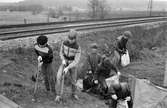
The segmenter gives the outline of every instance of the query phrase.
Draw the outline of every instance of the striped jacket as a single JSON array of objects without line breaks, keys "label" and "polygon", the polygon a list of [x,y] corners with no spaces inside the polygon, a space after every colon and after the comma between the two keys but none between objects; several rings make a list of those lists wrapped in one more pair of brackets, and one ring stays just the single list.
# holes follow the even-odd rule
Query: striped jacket
[{"label": "striped jacket", "polygon": [[60,55],[61,59],[67,61],[69,64],[69,66],[67,67],[71,68],[76,66],[79,62],[81,53],[81,49],[79,45],[77,43],[71,44],[70,45],[69,41],[65,41],[61,44]]}]

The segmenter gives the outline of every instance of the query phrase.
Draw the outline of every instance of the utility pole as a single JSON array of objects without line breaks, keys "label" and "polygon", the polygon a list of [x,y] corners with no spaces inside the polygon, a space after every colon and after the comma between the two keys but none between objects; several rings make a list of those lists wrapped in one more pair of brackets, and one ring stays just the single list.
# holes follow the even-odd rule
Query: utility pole
[{"label": "utility pole", "polygon": [[149,0],[148,6],[149,16],[152,16],[152,12],[153,4],[153,0]]}]

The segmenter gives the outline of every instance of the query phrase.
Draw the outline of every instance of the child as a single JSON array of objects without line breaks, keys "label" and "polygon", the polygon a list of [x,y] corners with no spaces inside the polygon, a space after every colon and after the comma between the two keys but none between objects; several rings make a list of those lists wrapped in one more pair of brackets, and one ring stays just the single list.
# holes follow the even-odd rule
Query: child
[{"label": "child", "polygon": [[87,74],[86,74],[84,79],[83,82],[83,91],[86,91],[94,88],[97,83],[98,82],[94,82],[94,78],[98,68],[99,63],[100,65],[101,59],[101,55],[98,53],[97,48],[98,50],[98,45],[95,43],[94,43],[90,45],[91,52],[87,55],[86,64],[88,67]]},{"label": "child", "polygon": [[63,94],[61,94],[61,87],[63,75],[64,72],[65,76],[68,72],[69,73],[69,77],[70,79],[72,92],[71,94],[72,98],[76,99],[77,100],[79,99],[75,92],[76,91],[76,87],[77,73],[76,66],[78,65],[80,58],[81,53],[81,49],[79,45],[78,46],[77,37],[77,31],[72,29],[73,30],[70,30],[68,37],[68,39],[63,42],[61,46],[60,52],[60,56],[62,61],[62,63],[59,68],[57,75],[57,87],[59,90],[57,91],[57,95],[55,101],[59,102],[62,97]]},{"label": "child", "polygon": [[124,54],[126,54],[127,48],[127,44],[128,40],[132,37],[132,33],[130,31],[126,31],[123,33],[124,34],[118,37],[117,36],[117,40],[114,53],[114,57],[112,61],[112,63],[116,64],[114,65],[118,67],[121,66],[121,56]]},{"label": "child", "polygon": [[128,106],[128,108],[132,108],[133,104],[132,98],[131,95],[130,87],[129,87],[128,83],[124,82],[120,83],[121,82],[110,85],[108,92],[111,97],[110,96],[109,108],[117,108],[118,102],[121,101],[126,101]]},{"label": "child", "polygon": [[[95,80],[95,84],[97,81],[101,86],[102,91],[102,95],[106,94],[108,90],[108,87],[106,83],[106,78],[108,78],[116,74],[120,75],[121,74],[115,65],[113,64],[112,63],[109,57],[108,57],[104,55],[103,54],[101,62],[98,66],[97,72],[95,74],[95,78],[98,80]],[[112,72],[113,69],[115,72]]]},{"label": "child", "polygon": [[44,77],[45,85],[47,91],[50,91],[56,95],[55,84],[55,77],[52,64],[53,60],[53,52],[51,47],[47,44],[48,40],[48,38],[46,36],[42,35],[37,38],[37,42],[34,46],[35,51],[38,57],[38,63],[42,64],[41,65],[41,71]]}]

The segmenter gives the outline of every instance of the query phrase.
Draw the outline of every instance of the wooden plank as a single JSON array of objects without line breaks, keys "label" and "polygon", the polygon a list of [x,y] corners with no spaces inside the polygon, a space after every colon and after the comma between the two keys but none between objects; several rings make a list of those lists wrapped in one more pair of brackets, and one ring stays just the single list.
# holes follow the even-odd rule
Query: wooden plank
[{"label": "wooden plank", "polygon": [[[18,105],[12,101],[2,95],[0,95],[0,108],[20,108],[19,105]],[[2,105],[2,106],[1,107],[1,105]]]}]

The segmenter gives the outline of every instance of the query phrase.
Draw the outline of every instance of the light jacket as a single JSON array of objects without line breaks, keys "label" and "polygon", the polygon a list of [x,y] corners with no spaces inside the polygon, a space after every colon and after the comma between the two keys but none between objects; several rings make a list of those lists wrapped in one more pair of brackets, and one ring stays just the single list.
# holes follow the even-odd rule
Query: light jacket
[{"label": "light jacket", "polygon": [[63,41],[61,45],[60,54],[61,60],[64,60],[69,63],[68,67],[71,68],[75,67],[79,62],[81,53],[81,49],[79,45],[77,43],[71,44],[70,45],[69,41],[64,41],[64,43]]}]

